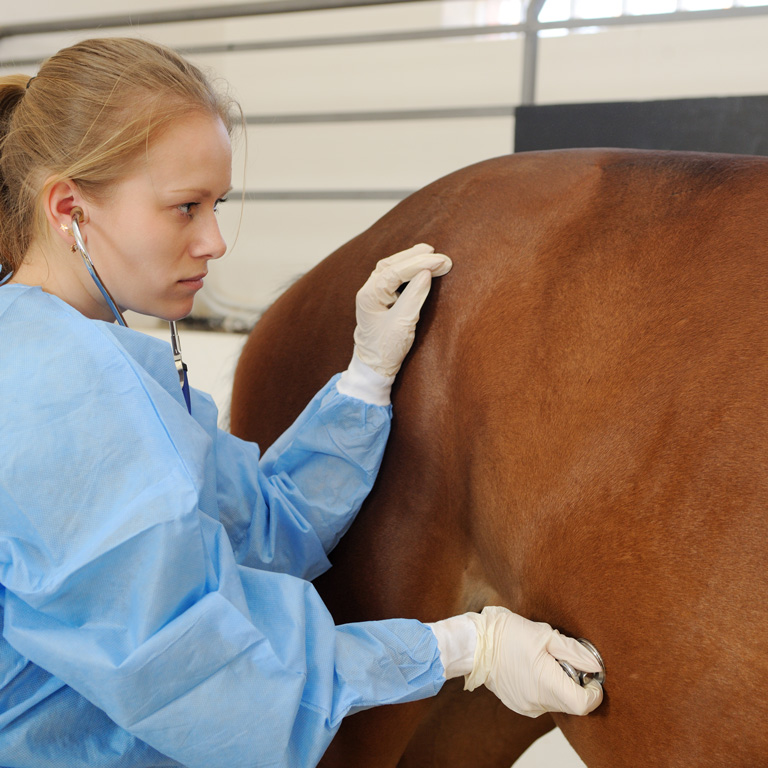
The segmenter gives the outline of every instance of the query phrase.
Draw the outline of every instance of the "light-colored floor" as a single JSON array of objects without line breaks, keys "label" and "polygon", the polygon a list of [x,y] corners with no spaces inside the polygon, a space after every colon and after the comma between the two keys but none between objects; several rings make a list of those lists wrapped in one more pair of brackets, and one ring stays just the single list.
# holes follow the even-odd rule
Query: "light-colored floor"
[{"label": "light-colored floor", "polygon": [[514,765],[514,768],[587,768],[569,744],[560,730],[556,728],[534,743],[521,757]]}]

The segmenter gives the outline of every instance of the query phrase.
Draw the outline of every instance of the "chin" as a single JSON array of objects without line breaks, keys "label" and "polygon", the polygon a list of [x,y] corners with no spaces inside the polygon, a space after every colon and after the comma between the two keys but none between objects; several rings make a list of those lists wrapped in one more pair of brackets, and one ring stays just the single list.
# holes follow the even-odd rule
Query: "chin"
[{"label": "chin", "polygon": [[143,313],[169,322],[181,320],[189,316],[192,311],[192,301],[187,302],[177,302],[165,304],[163,306],[148,308],[145,310],[138,310]]},{"label": "chin", "polygon": [[190,315],[190,310],[182,313],[170,313],[166,315],[159,315],[158,318],[165,321],[172,322],[179,321],[184,319]]}]

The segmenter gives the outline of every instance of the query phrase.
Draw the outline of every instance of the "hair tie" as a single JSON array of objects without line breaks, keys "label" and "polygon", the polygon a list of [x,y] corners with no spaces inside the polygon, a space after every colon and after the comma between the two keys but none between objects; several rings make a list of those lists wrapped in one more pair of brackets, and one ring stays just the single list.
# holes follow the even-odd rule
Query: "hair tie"
[{"label": "hair tie", "polygon": [[28,90],[33,80],[36,79],[36,76],[34,76],[30,78],[26,85],[26,90]]}]

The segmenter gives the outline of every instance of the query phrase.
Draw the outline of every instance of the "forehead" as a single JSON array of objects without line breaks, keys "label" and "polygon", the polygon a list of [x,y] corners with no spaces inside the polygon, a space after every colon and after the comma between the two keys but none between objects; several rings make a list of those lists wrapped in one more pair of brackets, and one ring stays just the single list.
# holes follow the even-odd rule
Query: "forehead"
[{"label": "forehead", "polygon": [[229,187],[231,176],[231,142],[226,128],[220,118],[196,113],[175,121],[150,144],[146,156],[146,161],[139,170],[139,175],[147,176],[159,192],[171,186],[175,188],[210,189],[215,195]]}]

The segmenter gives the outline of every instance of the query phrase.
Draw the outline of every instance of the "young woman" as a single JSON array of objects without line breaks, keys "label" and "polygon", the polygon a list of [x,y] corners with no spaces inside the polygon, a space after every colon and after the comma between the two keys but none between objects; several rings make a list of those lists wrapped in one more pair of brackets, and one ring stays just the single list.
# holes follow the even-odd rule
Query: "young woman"
[{"label": "young woman", "polygon": [[215,211],[230,190],[232,107],[191,64],[165,48],[130,38],[83,41],[51,57],[34,77],[0,78],[0,257],[5,280],[0,289],[0,607],[0,764],[7,766],[314,766],[346,715],[361,709],[434,695],[447,677],[466,675],[468,689],[484,683],[514,710],[534,716],[548,710],[585,714],[601,701],[600,685],[577,686],[561,669],[558,659],[586,672],[599,671],[592,655],[570,638],[497,607],[428,625],[405,619],[336,626],[309,581],[328,567],[327,554],[347,529],[375,480],[390,425],[389,390],[408,348],[432,278],[450,270],[450,260],[422,244],[382,261],[358,295],[355,353],[347,371],[329,381],[287,433],[260,459],[258,448],[220,431],[212,399],[193,389],[186,401],[170,346],[122,325],[125,308],[173,321],[188,315],[211,262],[225,253]]}]

